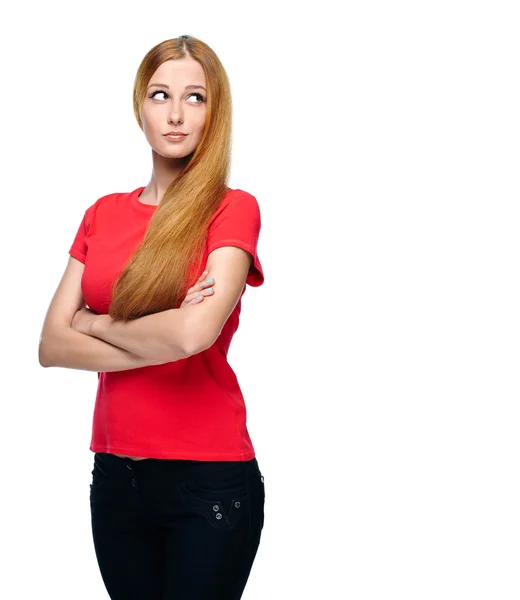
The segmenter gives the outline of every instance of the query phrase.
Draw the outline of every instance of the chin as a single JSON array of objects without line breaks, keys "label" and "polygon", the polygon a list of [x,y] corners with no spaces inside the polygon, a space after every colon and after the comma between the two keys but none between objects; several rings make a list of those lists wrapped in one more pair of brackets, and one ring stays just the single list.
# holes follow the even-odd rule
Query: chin
[{"label": "chin", "polygon": [[179,149],[177,151],[169,149],[171,150],[165,153],[164,148],[158,149],[154,148],[155,152],[161,156],[168,159],[181,159],[187,157],[193,153],[193,150]]}]

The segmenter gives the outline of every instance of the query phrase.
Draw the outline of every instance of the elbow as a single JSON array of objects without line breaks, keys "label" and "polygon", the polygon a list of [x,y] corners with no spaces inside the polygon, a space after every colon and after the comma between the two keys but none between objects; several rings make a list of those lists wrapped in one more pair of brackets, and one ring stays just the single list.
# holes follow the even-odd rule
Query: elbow
[{"label": "elbow", "polygon": [[190,337],[189,335],[185,345],[184,350],[186,357],[192,356],[196,354],[200,353],[208,349],[214,344],[216,337],[212,335],[211,331],[206,330],[199,332],[194,332]]},{"label": "elbow", "polygon": [[39,364],[44,368],[59,366],[62,354],[66,345],[66,340],[62,333],[62,328],[53,328],[48,329],[45,333],[42,332],[40,339],[38,351]]},{"label": "elbow", "polygon": [[185,346],[184,350],[184,354],[186,358],[197,354],[202,352],[208,348],[212,344],[208,345],[198,340],[193,339]]},{"label": "elbow", "polygon": [[202,352],[208,348],[214,343],[215,339],[212,328],[195,315],[193,310],[190,314],[189,307],[182,310],[186,311],[183,323],[182,340],[182,348],[186,358]]},{"label": "elbow", "polygon": [[52,364],[47,347],[41,339],[38,350],[38,358],[40,366],[47,368],[52,366]]}]

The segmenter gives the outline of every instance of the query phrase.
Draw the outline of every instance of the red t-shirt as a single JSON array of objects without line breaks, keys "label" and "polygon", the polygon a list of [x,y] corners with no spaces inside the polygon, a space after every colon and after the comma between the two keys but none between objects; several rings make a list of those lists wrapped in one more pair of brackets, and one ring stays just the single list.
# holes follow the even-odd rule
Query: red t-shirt
[{"label": "red t-shirt", "polygon": [[[215,461],[251,460],[256,455],[246,427],[246,407],[236,375],[226,359],[231,340],[238,327],[241,304],[241,297],[214,344],[206,350],[182,360],[123,371],[98,373],[98,386],[93,417],[90,451],[155,458]],[[140,187],[129,193],[113,193],[100,198],[86,210],[68,254],[85,264],[81,284],[83,296],[89,308],[100,314],[107,314],[115,279],[143,237],[149,221],[157,207],[141,203],[138,197],[144,187]],[[259,206],[254,196],[240,189],[229,189],[209,225],[207,243],[202,265],[203,270],[209,253],[218,247],[235,246],[243,248],[255,258],[245,282],[251,286],[258,287],[264,282],[263,270],[256,251],[261,223]],[[201,276],[198,272],[190,286]]]}]

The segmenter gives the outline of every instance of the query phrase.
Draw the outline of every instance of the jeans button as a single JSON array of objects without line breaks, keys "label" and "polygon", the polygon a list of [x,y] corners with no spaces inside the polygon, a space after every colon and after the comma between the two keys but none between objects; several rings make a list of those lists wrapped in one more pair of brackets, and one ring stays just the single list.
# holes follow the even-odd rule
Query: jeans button
[{"label": "jeans button", "polygon": [[216,516],[217,519],[222,519],[222,515],[221,513],[217,513]]},{"label": "jeans button", "polygon": [[219,505],[214,505],[213,508],[214,511],[218,511],[219,509]]},{"label": "jeans button", "polygon": [[240,502],[238,501],[236,501],[234,505],[237,509],[238,508],[240,507]]}]

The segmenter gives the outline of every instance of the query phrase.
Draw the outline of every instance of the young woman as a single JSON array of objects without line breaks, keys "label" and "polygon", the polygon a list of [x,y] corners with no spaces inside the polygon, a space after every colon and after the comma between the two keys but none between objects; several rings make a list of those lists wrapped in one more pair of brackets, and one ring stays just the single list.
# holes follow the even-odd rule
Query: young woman
[{"label": "young woman", "polygon": [[228,347],[240,321],[241,298],[247,286],[260,286],[265,278],[256,250],[261,222],[257,199],[246,191],[228,188],[231,144],[231,98],[228,78],[218,57],[204,42],[189,36],[181,36],[154,46],[141,61],[134,83],[133,102],[135,117],[152,149],[153,168],[149,184],[126,193],[113,193],[100,197],[85,213],[71,247],[69,262],[47,312],[40,341],[39,358],[41,365],[98,371],[98,384],[90,449],[95,453],[90,494],[93,538],[101,575],[110,597],[115,600],[236,600],[242,596],[259,544],[264,521],[265,487],[246,424],[246,408],[236,375],[227,360]]}]

